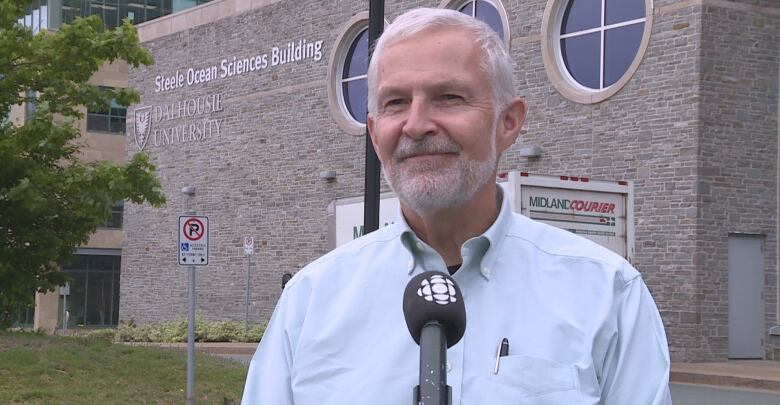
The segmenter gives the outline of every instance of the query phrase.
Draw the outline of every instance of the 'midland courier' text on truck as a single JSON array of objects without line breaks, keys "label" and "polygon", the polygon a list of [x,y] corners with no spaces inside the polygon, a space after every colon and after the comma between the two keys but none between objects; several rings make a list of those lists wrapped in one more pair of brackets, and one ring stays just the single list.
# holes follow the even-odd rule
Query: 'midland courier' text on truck
[{"label": "'midland courier' text on truck", "polygon": [[[589,239],[610,249],[629,260],[633,260],[634,250],[633,183],[626,181],[604,181],[575,176],[538,175],[521,172],[511,172],[499,175],[499,184],[508,195],[513,210],[533,219],[564,229]],[[363,235],[363,196],[333,200],[328,206],[329,230],[328,241],[331,249]],[[381,196],[379,225],[384,226],[394,223],[399,214],[397,197],[392,193],[385,193]]]}]

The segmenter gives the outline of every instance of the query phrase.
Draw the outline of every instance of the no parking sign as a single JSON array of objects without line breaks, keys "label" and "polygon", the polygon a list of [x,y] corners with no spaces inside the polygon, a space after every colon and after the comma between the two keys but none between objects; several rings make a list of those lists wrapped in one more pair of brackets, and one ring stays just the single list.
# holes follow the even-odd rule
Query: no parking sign
[{"label": "no parking sign", "polygon": [[178,265],[199,265],[203,266],[208,265],[208,256],[209,252],[208,239],[208,217],[204,216],[179,216],[179,240]]}]

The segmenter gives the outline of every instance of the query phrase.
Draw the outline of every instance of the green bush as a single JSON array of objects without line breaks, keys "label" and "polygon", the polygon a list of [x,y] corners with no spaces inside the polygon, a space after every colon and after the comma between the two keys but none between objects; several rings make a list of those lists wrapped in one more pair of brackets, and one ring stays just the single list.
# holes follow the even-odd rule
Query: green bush
[{"label": "green bush", "polygon": [[90,331],[85,334],[87,337],[103,339],[111,341],[115,339],[116,334],[116,330],[112,328],[106,328],[104,329],[99,329]]},{"label": "green bush", "polygon": [[[118,342],[141,342],[174,343],[187,341],[187,319],[178,319],[176,320],[147,324],[138,326],[132,321],[120,324],[116,329],[102,329],[89,332],[88,336],[106,339]],[[246,334],[244,332],[243,322],[231,321],[208,321],[197,315],[195,325],[195,341],[200,342],[246,342],[255,343],[260,341],[264,331],[264,326],[258,325],[250,326]]]}]

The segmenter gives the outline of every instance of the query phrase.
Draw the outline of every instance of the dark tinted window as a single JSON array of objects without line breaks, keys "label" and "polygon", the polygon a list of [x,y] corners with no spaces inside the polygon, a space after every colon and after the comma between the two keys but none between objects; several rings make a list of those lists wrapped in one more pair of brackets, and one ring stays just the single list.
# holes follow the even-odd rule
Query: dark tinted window
[{"label": "dark tinted window", "polygon": [[[74,327],[79,325],[88,326],[109,326],[118,324],[119,288],[121,256],[103,255],[75,255],[69,264],[63,266],[63,271],[71,278],[70,285],[70,294],[67,300],[67,308],[69,312],[69,327]],[[61,313],[59,319],[63,319]]]},{"label": "dark tinted window", "polygon": [[37,93],[31,90],[27,90],[25,97],[26,100],[25,105],[25,121],[32,119],[35,113],[36,109],[37,97]]},{"label": "dark tinted window", "polygon": [[347,79],[368,74],[367,73],[368,61],[368,34],[367,30],[363,30],[356,38],[353,42],[348,51],[346,58],[344,70],[343,79]]},{"label": "dark tinted window", "polygon": [[350,46],[346,55],[341,84],[342,94],[346,109],[354,120],[362,124],[366,124],[367,106],[367,82],[366,77],[368,65],[368,31],[365,29],[359,33]]},{"label": "dark tinted window", "polygon": [[596,28],[601,26],[601,0],[571,0],[568,4],[564,13],[561,28],[561,34],[566,34],[589,29]]},{"label": "dark tinted window", "polygon": [[470,1],[463,5],[459,10],[461,12],[476,18],[484,22],[494,30],[503,41],[504,33],[503,25],[499,11],[492,3],[482,0],[477,0],[475,1]]},{"label": "dark tinted window", "polygon": [[358,79],[342,83],[342,85],[344,100],[347,108],[352,117],[357,121],[363,124],[366,124],[367,108],[367,79]]},{"label": "dark tinted window", "polygon": [[474,2],[469,2],[465,4],[459,9],[459,11],[469,15],[474,16]]},{"label": "dark tinted window", "polygon": [[606,87],[611,85],[618,81],[628,69],[635,58],[641,41],[644,30],[644,23],[640,23],[616,28],[605,31],[605,41],[604,86]]},{"label": "dark tinted window", "polygon": [[108,108],[104,109],[89,110],[87,114],[87,130],[92,131],[103,132],[117,134],[124,134],[126,127],[126,108],[111,100]]},{"label": "dark tinted window", "polygon": [[107,228],[121,229],[123,224],[123,201],[119,201],[119,202],[111,206],[111,212],[110,217],[107,221],[103,226]]},{"label": "dark tinted window", "polygon": [[[635,58],[644,33],[645,0],[603,0],[605,5],[602,11],[602,0],[572,0],[567,3],[561,24],[561,52],[566,69],[578,83],[588,88],[599,90],[613,85],[624,75]],[[616,26],[610,24],[624,23],[637,20],[630,25]]]},{"label": "dark tinted window", "polygon": [[486,23],[496,31],[499,37],[503,40],[503,26],[499,12],[492,4],[484,1],[476,1],[476,18]]},{"label": "dark tinted window", "polygon": [[600,89],[599,73],[600,69],[599,57],[600,53],[600,33],[596,32],[588,34],[567,38],[561,40],[561,50],[564,62],[568,71],[577,82],[586,87],[593,89]]},{"label": "dark tinted window", "polygon": [[645,0],[606,0],[606,9],[605,20],[607,25],[633,20],[643,18],[645,17]]}]

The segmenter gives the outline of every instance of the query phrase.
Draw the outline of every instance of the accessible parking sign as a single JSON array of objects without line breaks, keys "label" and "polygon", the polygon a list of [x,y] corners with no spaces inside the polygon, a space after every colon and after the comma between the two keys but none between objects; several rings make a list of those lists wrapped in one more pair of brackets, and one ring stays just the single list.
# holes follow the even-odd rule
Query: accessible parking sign
[{"label": "accessible parking sign", "polygon": [[208,265],[209,248],[208,241],[208,217],[204,216],[179,216],[179,232],[178,265],[188,265],[203,266]]}]

